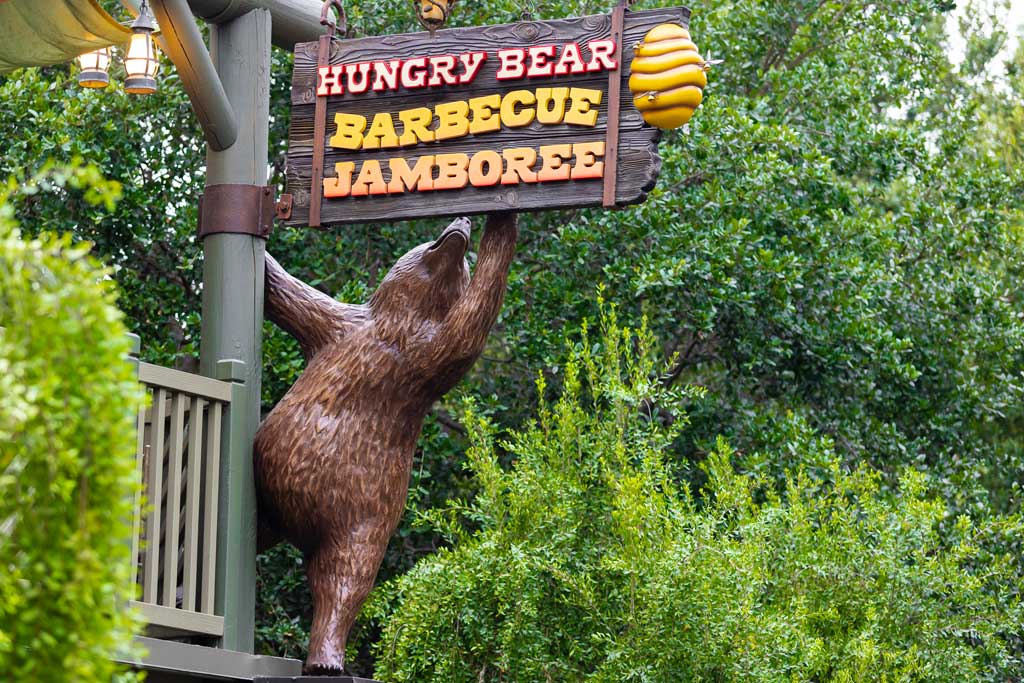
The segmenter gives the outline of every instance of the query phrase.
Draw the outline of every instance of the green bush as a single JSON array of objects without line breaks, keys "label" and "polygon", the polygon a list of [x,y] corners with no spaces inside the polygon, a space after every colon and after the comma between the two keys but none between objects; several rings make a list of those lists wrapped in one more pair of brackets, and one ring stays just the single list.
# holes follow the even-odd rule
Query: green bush
[{"label": "green bush", "polygon": [[[412,500],[379,575],[393,578],[442,542],[430,528],[412,529],[414,513],[463,494],[464,426],[451,419],[461,392],[477,397],[479,409],[503,426],[519,426],[534,413],[533,373],[542,367],[552,388],[559,386],[564,334],[595,314],[591,283],[602,282],[630,320],[646,314],[661,345],[680,352],[670,378],[707,387],[706,397],[688,403],[691,426],[673,447],[674,458],[701,462],[722,434],[743,457],[741,468],[784,484],[786,468],[824,477],[833,456],[848,464],[866,462],[887,473],[884,486],[896,491],[899,470],[909,465],[928,474],[929,492],[947,501],[953,513],[1020,512],[1024,476],[1024,238],[1024,168],[1012,158],[1024,119],[1014,115],[1024,101],[1024,65],[1001,49],[1012,28],[1000,3],[955,2],[961,18],[996,12],[994,22],[952,23],[950,0],[823,2],[804,0],[684,3],[656,0],[640,8],[685,4],[693,8],[692,31],[702,55],[725,59],[712,70],[703,105],[686,130],[666,132],[659,145],[662,175],[645,203],[622,211],[550,211],[524,214],[505,304],[482,358],[429,419],[411,480]],[[117,270],[121,306],[145,340],[147,361],[195,368],[200,327],[201,249],[195,236],[196,198],[203,190],[205,144],[173,67],[163,70],[159,92],[144,98],[78,88],[72,66],[61,65],[0,75],[0,177],[35,167],[41,158],[85,156],[123,184],[124,198],[110,214],[76,197],[42,194],[18,202],[17,213],[25,229],[72,230]],[[362,302],[397,256],[436,234],[443,221],[424,220],[320,231],[274,230],[267,247],[291,272],[343,301]],[[303,655],[310,617],[302,567],[295,552],[281,548],[260,561],[259,646],[264,653]],[[611,1],[459,2],[454,27],[607,13]],[[293,56],[277,49],[272,56],[270,182],[283,192]],[[279,400],[304,366],[298,344],[270,325],[264,339],[264,408]],[[418,30],[408,2],[346,3],[351,33],[359,38]],[[366,628],[353,634],[363,650],[376,633]],[[372,659],[349,659],[357,671],[372,670]],[[700,470],[692,469],[693,491],[706,484]]]},{"label": "green bush", "polygon": [[[132,594],[129,575],[132,498],[140,486],[134,469],[135,417],[142,397],[128,360],[129,345],[109,273],[88,256],[89,246],[73,246],[69,235],[24,239],[15,225],[6,199],[18,187],[13,181],[0,191],[0,681],[108,683],[116,676],[132,677],[110,658],[126,651],[137,628],[136,618],[122,606]],[[97,203],[111,201],[117,191],[88,167],[49,172],[21,188],[23,195],[49,188]]]},{"label": "green bush", "polygon": [[[1019,518],[955,519],[949,537],[939,537],[947,507],[925,495],[925,475],[907,469],[895,494],[881,491],[879,474],[865,466],[847,472],[834,462],[810,475],[801,470],[789,473],[781,490],[768,475],[737,474],[732,461],[737,457],[721,439],[704,464],[707,483],[699,497],[677,484],[666,455],[687,424],[679,405],[684,392],[666,390],[651,358],[654,339],[644,327],[634,333],[618,327],[614,313],[605,314],[600,342],[583,341],[570,354],[561,396],[553,403],[542,401],[537,420],[498,445],[517,459],[510,470],[500,466],[494,428],[469,408],[469,466],[481,491],[471,505],[455,504],[429,518],[452,539],[452,547],[423,560],[376,595],[372,610],[387,624],[377,646],[377,677],[382,680],[451,683],[518,682],[836,681],[1015,681],[1022,673],[1013,651],[1023,616],[1014,556],[987,554],[979,538],[1010,540],[1022,532]],[[801,447],[831,449],[821,442]]]}]

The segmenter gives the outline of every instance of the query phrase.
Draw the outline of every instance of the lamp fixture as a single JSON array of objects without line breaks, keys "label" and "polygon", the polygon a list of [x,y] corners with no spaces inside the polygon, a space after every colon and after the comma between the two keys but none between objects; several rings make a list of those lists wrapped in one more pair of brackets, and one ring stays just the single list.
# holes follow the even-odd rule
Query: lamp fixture
[{"label": "lamp fixture", "polygon": [[136,94],[153,94],[157,88],[156,76],[159,64],[152,38],[152,34],[156,27],[155,20],[149,10],[147,0],[142,0],[138,15],[131,25],[133,33],[123,60],[126,74],[124,88],[126,92]]},{"label": "lamp fixture", "polygon": [[79,86],[90,88],[105,88],[109,83],[108,70],[111,58],[110,47],[105,47],[78,56],[77,60],[80,68],[78,79]]}]

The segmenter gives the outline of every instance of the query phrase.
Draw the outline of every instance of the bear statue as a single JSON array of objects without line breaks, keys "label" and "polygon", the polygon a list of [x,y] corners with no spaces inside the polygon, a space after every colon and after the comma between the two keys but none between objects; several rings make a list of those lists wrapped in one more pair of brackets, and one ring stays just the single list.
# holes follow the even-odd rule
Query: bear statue
[{"label": "bear statue", "polygon": [[269,254],[266,259],[265,302],[267,317],[298,340],[308,366],[260,426],[254,443],[254,468],[259,508],[261,549],[283,538],[295,544],[303,554],[314,605],[306,673],[342,673],[348,632],[372,587],[390,537],[403,515],[415,447],[425,417],[433,403],[458,382],[479,356],[503,302],[507,276],[517,240],[517,217],[511,213],[491,215],[487,220],[472,278],[465,258],[470,242],[471,221],[462,218],[452,222],[436,240],[413,248],[395,263],[365,306],[340,303],[287,274]]}]

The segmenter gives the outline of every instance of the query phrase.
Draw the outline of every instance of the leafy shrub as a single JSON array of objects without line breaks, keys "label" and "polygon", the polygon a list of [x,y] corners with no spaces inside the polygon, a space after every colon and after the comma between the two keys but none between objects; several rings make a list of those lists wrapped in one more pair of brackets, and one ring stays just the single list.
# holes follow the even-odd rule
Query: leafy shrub
[{"label": "leafy shrub", "polygon": [[[534,413],[533,372],[542,366],[552,387],[558,385],[564,335],[595,314],[590,283],[601,282],[632,319],[645,314],[662,345],[681,351],[671,377],[708,387],[707,398],[688,404],[691,426],[673,449],[679,458],[703,461],[721,433],[744,458],[740,465],[784,483],[786,467],[826,477],[828,456],[885,470],[887,487],[908,464],[927,473],[931,490],[957,512],[1020,511],[1024,478],[1024,242],[1020,228],[1024,178],[1020,163],[994,161],[987,152],[1020,153],[1007,137],[1023,98],[1021,57],[1000,50],[1012,21],[949,28],[950,0],[823,2],[760,0],[721,3],[655,0],[642,8],[686,4],[693,8],[692,29],[702,54],[726,59],[712,71],[704,105],[686,131],[668,132],[658,146],[663,162],[659,183],[644,204],[622,211],[541,212],[522,215],[522,234],[502,313],[483,357],[434,415],[444,420],[464,390],[502,425],[517,426]],[[196,119],[172,68],[156,94],[141,99],[78,88],[72,68],[63,65],[0,75],[0,177],[33,168],[46,157],[86,156],[123,185],[125,199],[109,215],[77,197],[42,194],[19,201],[17,212],[25,229],[73,230],[116,268],[123,309],[147,341],[147,361],[194,368],[200,327],[201,261],[194,228],[206,149]],[[274,230],[267,247],[291,272],[344,301],[363,301],[384,271],[412,245],[436,236],[441,221],[425,220],[326,231]],[[413,501],[379,575],[393,577],[441,540],[429,528],[411,529],[412,510],[429,499],[461,495],[462,426],[445,423],[422,441],[412,488],[430,493]],[[282,549],[261,562],[260,647],[264,652],[302,655],[309,611],[296,554]],[[488,1],[458,4],[454,27],[607,13],[608,0]],[[292,55],[278,49],[272,54],[270,180],[283,192]],[[266,334],[263,389],[267,409],[280,398],[303,366],[298,346],[279,331]],[[407,2],[346,3],[352,34],[370,36],[418,30]],[[999,3],[957,3],[961,18],[991,8],[1007,17]],[[691,484],[695,491],[706,482],[698,470]]]},{"label": "leafy shrub", "polygon": [[926,497],[924,475],[907,469],[895,494],[882,491],[879,474],[864,465],[850,473],[834,462],[812,476],[801,470],[789,473],[780,489],[768,475],[738,474],[731,463],[735,456],[721,439],[703,465],[707,482],[700,497],[679,485],[665,456],[687,422],[678,407],[683,393],[664,390],[651,355],[654,340],[644,327],[634,333],[619,327],[613,312],[605,314],[600,343],[583,342],[569,355],[562,394],[553,404],[542,402],[537,420],[499,445],[517,458],[510,470],[500,466],[494,428],[469,409],[469,466],[481,490],[471,505],[455,504],[429,517],[454,543],[390,583],[375,598],[373,612],[387,624],[377,647],[377,678],[389,681],[480,683],[486,681],[668,681],[1019,681],[1020,661],[1014,661],[1012,638],[1021,631],[1020,591],[1011,554],[989,555],[979,547],[979,537],[1011,539],[1023,530],[1019,518],[957,519],[948,538],[939,537],[947,506]]},{"label": "leafy shrub", "polygon": [[[110,657],[124,651],[136,629],[136,618],[121,606],[132,596],[129,575],[132,498],[139,486],[134,468],[135,416],[142,398],[127,357],[129,345],[108,271],[88,257],[89,246],[73,246],[69,235],[23,239],[12,219],[6,199],[17,186],[12,182],[0,195],[0,681],[107,683],[116,675],[129,676]],[[83,190],[85,198],[96,203],[112,200],[117,188],[102,182],[91,168],[51,171],[22,188],[23,193],[64,186]]]}]

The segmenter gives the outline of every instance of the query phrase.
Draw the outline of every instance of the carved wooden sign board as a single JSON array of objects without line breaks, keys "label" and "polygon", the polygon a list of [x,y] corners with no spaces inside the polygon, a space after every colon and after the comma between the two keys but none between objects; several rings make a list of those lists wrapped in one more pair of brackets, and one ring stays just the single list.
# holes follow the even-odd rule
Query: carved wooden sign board
[{"label": "carved wooden sign board", "polygon": [[294,201],[288,226],[322,226],[515,210],[537,210],[592,206],[621,206],[641,202],[655,183],[661,164],[656,147],[661,131],[644,123],[626,86],[634,46],[655,26],[671,22],[688,27],[689,9],[676,7],[637,12],[617,8],[613,13],[562,20],[455,29],[359,39],[314,42],[296,45],[292,87],[287,182]]}]

